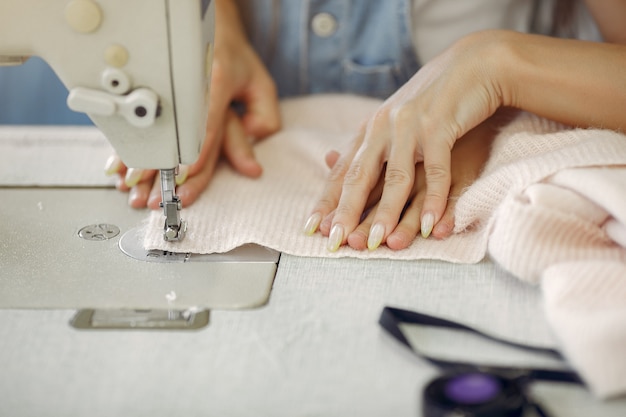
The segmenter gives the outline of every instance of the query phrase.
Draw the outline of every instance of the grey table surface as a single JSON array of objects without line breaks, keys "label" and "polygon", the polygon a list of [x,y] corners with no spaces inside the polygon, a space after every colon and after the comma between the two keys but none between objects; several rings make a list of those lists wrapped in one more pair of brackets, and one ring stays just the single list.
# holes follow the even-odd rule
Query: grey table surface
[{"label": "grey table surface", "polygon": [[[70,310],[0,310],[0,415],[5,416],[254,416],[420,416],[420,390],[438,371],[392,339],[376,323],[384,305],[408,308],[463,321],[515,340],[544,345],[555,343],[543,317],[539,290],[521,283],[487,261],[477,265],[458,265],[435,262],[362,261],[347,259],[300,258],[282,255],[268,305],[256,309],[233,311],[212,311],[208,327],[194,332],[142,331],[79,331],[67,325],[75,312]],[[599,402],[582,388],[556,384],[542,384],[534,390],[536,396],[554,416],[625,416],[626,401]]]}]

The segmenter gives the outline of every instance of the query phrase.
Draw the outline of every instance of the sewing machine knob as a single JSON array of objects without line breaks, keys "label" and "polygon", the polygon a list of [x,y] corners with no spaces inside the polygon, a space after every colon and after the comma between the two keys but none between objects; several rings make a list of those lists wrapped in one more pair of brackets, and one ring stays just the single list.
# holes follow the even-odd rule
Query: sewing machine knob
[{"label": "sewing machine knob", "polygon": [[108,91],[115,94],[125,94],[130,90],[131,86],[130,78],[128,76],[125,72],[118,69],[112,68],[106,68],[102,74],[101,85]]},{"label": "sewing machine knob", "polygon": [[67,100],[68,107],[74,111],[101,116],[111,116],[118,114],[125,118],[127,122],[136,127],[148,127],[153,125],[158,114],[158,97],[155,92],[147,88],[139,88],[126,95],[115,95],[99,90],[77,87],[71,90]]},{"label": "sewing machine knob", "polygon": [[97,3],[91,0],[75,0],[68,2],[65,8],[65,18],[68,25],[77,32],[82,33],[90,33],[96,30],[100,26],[102,19],[102,13]]},{"label": "sewing machine knob", "polygon": [[67,100],[68,107],[74,111],[104,116],[111,116],[115,114],[116,110],[116,103],[109,94],[100,91],[78,87],[72,89],[69,94]]},{"label": "sewing machine knob", "polygon": [[148,127],[154,124],[155,120],[158,115],[158,96],[151,90],[147,88],[137,88],[129,94],[121,97],[123,98],[119,106],[119,113],[131,124],[137,127]]}]

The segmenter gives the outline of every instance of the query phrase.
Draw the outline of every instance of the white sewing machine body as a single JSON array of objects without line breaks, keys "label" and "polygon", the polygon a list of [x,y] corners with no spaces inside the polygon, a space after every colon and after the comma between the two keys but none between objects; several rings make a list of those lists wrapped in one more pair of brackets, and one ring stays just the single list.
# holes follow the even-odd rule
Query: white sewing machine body
[{"label": "white sewing machine body", "polygon": [[[87,113],[128,167],[160,170],[166,218],[165,230],[183,224],[178,215],[181,205],[174,193],[174,170],[180,163],[191,164],[197,160],[205,135],[208,105],[215,4],[210,0],[44,0],[1,0],[0,5],[0,65],[19,65],[31,56],[39,56],[48,63],[69,90],[68,101],[69,108]],[[122,236],[142,224],[145,212],[130,209],[125,203],[126,197],[104,185],[76,186],[79,182],[43,184],[37,181],[14,183],[1,174],[0,190],[13,202],[0,211],[5,218],[15,218],[11,234],[0,247],[1,283],[11,279],[19,288],[6,291],[0,307],[35,308],[87,308],[113,311],[114,326],[135,326],[147,317],[136,317],[134,309],[158,311],[223,308],[249,308],[263,305],[267,300],[278,262],[278,253],[260,247],[246,248],[227,254],[203,257],[180,254],[147,253],[133,240],[139,255],[132,256],[120,243]],[[25,158],[46,161],[37,170],[47,179],[68,168],[42,145],[28,152]],[[70,129],[64,133],[61,153],[80,159],[82,154],[70,145],[74,132]],[[91,226],[120,231],[111,235],[96,233],[96,239],[85,240],[79,231]],[[16,151],[10,159],[16,164],[5,168],[9,171],[19,171],[26,165]],[[178,323],[166,314],[156,317],[159,326],[167,328]],[[25,268],[23,253],[39,253]],[[118,311],[130,308],[130,315],[118,324]],[[55,129],[46,125],[38,131],[44,137]],[[176,300],[164,298],[165,288],[177,295]],[[32,295],[31,304],[19,296],[27,293]],[[182,238],[184,230],[176,229],[177,234],[171,240]],[[86,173],[77,169],[75,182]],[[94,291],[95,282],[106,286]],[[102,168],[93,160],[99,176]],[[70,301],[63,293],[77,296]],[[48,137],[45,142],[56,148]]]},{"label": "white sewing machine body", "polygon": [[90,0],[49,0],[43,1],[3,0],[0,4],[0,64],[19,64],[32,55],[40,56],[49,64],[69,90],[68,104],[73,110],[85,112],[103,132],[125,164],[133,168],[172,169],[180,163],[191,164],[197,159],[205,134],[211,64],[214,10],[211,0],[112,0],[97,2]]}]

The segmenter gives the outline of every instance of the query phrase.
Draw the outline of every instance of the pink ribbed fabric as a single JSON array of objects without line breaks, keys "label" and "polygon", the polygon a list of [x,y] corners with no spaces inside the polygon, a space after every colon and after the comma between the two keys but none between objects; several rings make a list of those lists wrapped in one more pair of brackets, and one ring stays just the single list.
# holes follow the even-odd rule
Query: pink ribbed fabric
[{"label": "pink ribbed fabric", "polygon": [[548,320],[560,339],[570,361],[583,377],[596,395],[602,398],[624,395],[626,391],[626,264],[622,262],[583,259],[579,261],[566,262],[553,265],[544,271],[542,281],[545,308]]},{"label": "pink ribbed fabric", "polygon": [[626,167],[587,167],[562,170],[539,183],[533,184],[502,202],[495,213],[487,250],[493,259],[519,278],[542,286],[546,313],[567,357],[600,398],[626,393],[626,249],[613,239],[605,226],[626,225]]}]

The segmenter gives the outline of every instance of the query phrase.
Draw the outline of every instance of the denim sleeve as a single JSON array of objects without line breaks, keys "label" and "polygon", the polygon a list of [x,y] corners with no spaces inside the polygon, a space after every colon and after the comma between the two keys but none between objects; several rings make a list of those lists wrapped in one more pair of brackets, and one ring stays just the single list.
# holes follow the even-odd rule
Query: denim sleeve
[{"label": "denim sleeve", "polygon": [[388,97],[409,79],[419,68],[412,38],[411,23],[412,0],[239,0],[239,5],[250,40],[275,80],[281,97],[309,94],[342,92],[384,98]]}]

